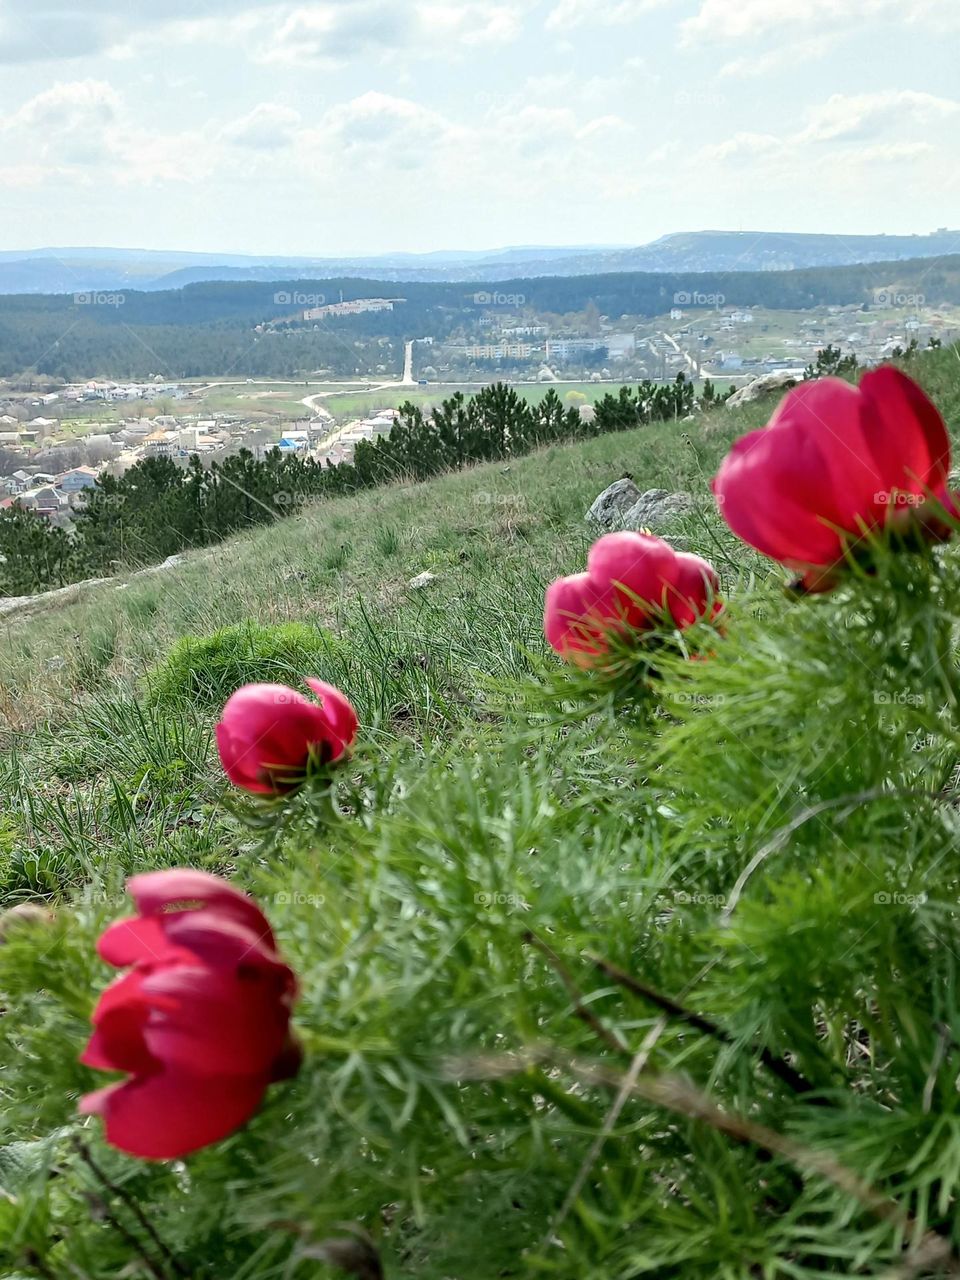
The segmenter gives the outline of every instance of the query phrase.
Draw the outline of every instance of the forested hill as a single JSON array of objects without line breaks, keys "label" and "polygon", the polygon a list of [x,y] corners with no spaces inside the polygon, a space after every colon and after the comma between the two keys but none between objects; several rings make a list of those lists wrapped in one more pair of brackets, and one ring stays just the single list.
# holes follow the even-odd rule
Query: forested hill
[{"label": "forested hill", "polygon": [[297,279],[344,276],[399,282],[497,281],[548,276],[590,276],[605,272],[678,272],[780,270],[941,257],[955,252],[960,242],[960,231],[941,229],[927,235],[849,235],[780,232],[708,230],[672,233],[644,245],[522,246],[492,250],[440,251],[347,257],[279,257],[134,249],[65,247],[0,252],[0,293],[53,293],[77,289],[125,289],[162,290],[205,281],[268,282],[287,275]]},{"label": "forested hill", "polygon": [[[574,277],[523,278],[487,283],[405,283],[401,286],[363,279],[292,280],[263,283],[203,283],[168,291],[65,295],[15,295],[0,298],[0,376],[9,377],[25,372],[74,379],[98,375],[115,378],[217,376],[296,376],[323,367],[347,377],[356,371],[352,343],[362,338],[445,337],[464,325],[472,325],[488,306],[507,303],[519,312],[560,315],[582,312],[590,303],[606,316],[656,317],[679,302],[696,305],[698,297],[737,306],[798,309],[824,305],[873,305],[886,290],[922,298],[926,305],[960,301],[960,254],[944,258],[791,271],[684,273],[615,273]],[[306,306],[337,299],[403,297],[394,310],[338,319],[284,341],[277,332],[256,333],[256,325],[296,318]]]}]

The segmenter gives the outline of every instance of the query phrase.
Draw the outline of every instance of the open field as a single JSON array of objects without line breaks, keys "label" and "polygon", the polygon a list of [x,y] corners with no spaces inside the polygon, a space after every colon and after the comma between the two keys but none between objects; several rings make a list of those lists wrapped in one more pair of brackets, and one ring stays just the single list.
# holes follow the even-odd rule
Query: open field
[{"label": "open field", "polygon": [[[68,406],[56,439],[76,439],[85,435],[113,431],[127,418],[138,417],[152,418],[163,412],[183,417],[227,415],[266,426],[300,420],[311,415],[303,400],[311,396],[339,422],[366,416],[410,402],[422,408],[431,407],[459,392],[470,396],[489,383],[432,383],[428,386],[395,384],[367,391],[367,384],[245,382],[227,385],[183,384],[191,392],[186,398],[161,400],[152,403],[130,402]],[[527,401],[538,402],[552,385],[562,398],[572,391],[592,403],[607,393],[618,394],[623,382],[561,382],[546,385],[517,382],[508,377],[501,379],[512,385]],[[491,375],[490,382],[501,380]]]},{"label": "open field", "polygon": [[[785,601],[782,571],[738,543],[718,515],[708,484],[733,439],[768,420],[771,403],[594,439],[415,485],[397,485],[327,502],[201,553],[165,574],[92,588],[78,603],[3,622],[0,632],[0,907],[41,899],[57,916],[0,938],[0,1272],[20,1280],[113,1280],[119,1273],[214,1280],[336,1280],[320,1244],[368,1231],[390,1280],[551,1276],[558,1280],[816,1280],[820,1275],[896,1275],[905,1251],[900,1205],[949,1248],[959,1189],[955,1077],[958,828],[951,786],[960,745],[955,648],[960,555],[955,547],[818,600]],[[103,1075],[77,1063],[95,996],[113,975],[93,951],[98,932],[125,912],[124,876],[173,865],[227,873],[261,902],[302,985],[294,1021],[307,1055],[298,1079],[272,1085],[263,1108],[244,1130],[182,1162],[147,1165],[116,1153],[74,1108]],[[598,491],[628,472],[641,488],[687,489],[699,502],[669,533],[715,563],[730,610],[697,663],[661,652],[655,711],[559,668],[541,638],[543,591],[555,576],[581,570],[593,535],[583,516]],[[252,827],[217,763],[212,731],[227,693],[248,677],[294,684],[308,673],[340,686],[357,706],[362,727],[356,755],[329,792],[291,798],[266,827]],[[176,643],[249,623],[301,626],[311,670],[265,643],[237,665],[225,648],[181,647],[176,665],[164,665]],[[915,367],[960,435],[960,357],[943,350]],[[613,974],[626,970],[646,985],[628,992]],[[426,569],[438,576],[422,590],[408,584]]]}]

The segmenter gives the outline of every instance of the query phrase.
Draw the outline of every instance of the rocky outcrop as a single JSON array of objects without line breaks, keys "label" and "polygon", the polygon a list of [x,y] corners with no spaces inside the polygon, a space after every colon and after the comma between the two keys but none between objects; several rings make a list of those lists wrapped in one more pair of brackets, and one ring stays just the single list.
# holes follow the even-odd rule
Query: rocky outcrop
[{"label": "rocky outcrop", "polygon": [[[32,613],[48,608],[74,604],[93,588],[111,586],[119,590],[130,584],[115,578],[96,578],[82,581],[36,595],[0,598],[0,618]],[[131,575],[129,581],[164,572],[177,567],[186,562],[183,555],[172,555],[160,564],[143,569]]]},{"label": "rocky outcrop", "polygon": [[637,502],[623,516],[623,528],[635,530],[647,529],[656,533],[669,526],[678,519],[689,514],[695,509],[696,503],[692,495],[686,492],[672,492],[662,489],[653,489],[642,494]]},{"label": "rocky outcrop", "polygon": [[631,479],[622,478],[605,489],[595,500],[586,514],[586,521],[605,529],[623,528],[622,519],[625,515],[641,498],[641,492]]},{"label": "rocky outcrop", "polygon": [[728,409],[737,408],[754,402],[768,395],[788,390],[803,380],[802,376],[785,371],[777,371],[759,377],[736,392],[725,402]]}]

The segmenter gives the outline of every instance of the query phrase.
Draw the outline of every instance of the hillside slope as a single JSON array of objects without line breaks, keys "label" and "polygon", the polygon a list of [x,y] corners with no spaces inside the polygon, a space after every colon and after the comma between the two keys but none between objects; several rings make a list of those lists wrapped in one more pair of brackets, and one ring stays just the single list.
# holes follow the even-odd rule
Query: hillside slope
[{"label": "hillside slope", "polygon": [[[581,565],[594,533],[583,517],[597,493],[625,474],[642,489],[686,490],[698,497],[697,515],[681,519],[671,530],[693,550],[715,561],[728,591],[747,572],[771,573],[770,565],[735,541],[717,515],[708,483],[733,439],[765,421],[776,400],[732,411],[721,408],[689,424],[663,424],[563,447],[415,485],[396,485],[320,504],[296,517],[188,557],[182,569],[88,592],[79,603],[1,626],[3,749],[15,751],[17,766],[7,771],[7,787],[48,777],[52,795],[68,784],[71,804],[86,805],[87,782],[110,775],[60,767],[65,741],[85,755],[85,715],[112,706],[121,720],[142,689],[144,678],[184,636],[202,636],[249,619],[264,624],[303,622],[336,637],[323,677],[349,688],[364,718],[379,716],[386,732],[405,737],[461,725],[487,674],[516,677],[530,670],[530,655],[542,652],[541,617],[544,586]],[[954,349],[925,353],[913,370],[938,402],[956,437],[960,437],[960,352]],[[63,863],[55,832],[43,852],[59,867],[48,883],[17,871],[6,883],[7,894],[59,888],[61,871],[70,883],[90,869]],[[427,570],[438,578],[426,591],[411,590],[407,583]],[[22,806],[14,791],[0,789],[8,814]],[[16,862],[30,863],[27,847],[17,840]]]},{"label": "hillside slope", "polygon": [[[121,1272],[171,1280],[299,1280],[300,1274],[442,1280],[542,1274],[569,1280],[814,1280],[821,1275],[936,1275],[959,1259],[960,1152],[954,1040],[960,1032],[956,766],[960,747],[960,558],[956,546],[883,558],[831,596],[785,601],[780,570],[738,544],[719,519],[707,485],[733,438],[768,418],[771,404],[547,450],[438,480],[340,499],[199,554],[166,576],[105,586],[76,605],[3,626],[0,906],[29,900],[51,910],[0,925],[0,1272],[22,1280],[113,1280]],[[294,1023],[306,1056],[297,1079],[275,1082],[249,1125],[181,1161],[150,1163],[119,1154],[75,1105],[105,1074],[77,1063],[96,996],[115,975],[94,950],[101,930],[130,911],[126,875],[175,865],[227,874],[259,901],[300,981]],[[702,501],[673,532],[717,565],[728,612],[702,635],[698,662],[657,636],[655,677],[616,688],[545,658],[540,622],[546,583],[582,567],[591,536],[583,514],[596,493],[627,471],[644,488],[688,489]],[[212,731],[227,693],[248,677],[293,684],[315,674],[345,690],[361,715],[357,754],[330,782],[251,815],[217,766]],[[960,433],[960,359],[942,350],[910,363]],[[201,637],[246,623],[247,647]],[[211,1076],[229,1090],[233,1059]]]}]

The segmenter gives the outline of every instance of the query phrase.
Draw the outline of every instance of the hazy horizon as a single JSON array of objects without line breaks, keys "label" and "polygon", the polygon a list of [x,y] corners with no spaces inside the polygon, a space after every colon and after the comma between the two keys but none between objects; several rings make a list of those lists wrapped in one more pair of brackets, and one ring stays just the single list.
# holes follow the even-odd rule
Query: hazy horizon
[{"label": "hazy horizon", "polygon": [[356,249],[334,254],[322,252],[289,253],[282,249],[264,248],[238,251],[212,245],[195,248],[164,244],[120,243],[75,243],[18,245],[0,243],[0,254],[28,257],[36,253],[79,252],[91,251],[98,253],[114,250],[124,253],[142,253],[148,255],[164,255],[245,257],[256,261],[271,259],[357,259],[475,255],[493,257],[497,255],[534,250],[600,251],[639,248],[673,235],[714,234],[762,235],[767,234],[813,234],[825,236],[895,236],[927,237],[940,228],[928,227],[901,232],[867,229],[837,231],[827,228],[801,232],[795,228],[717,227],[677,228],[646,240],[610,242],[572,242],[544,240],[540,242],[468,245],[453,242],[419,250],[393,246],[379,249]]}]

